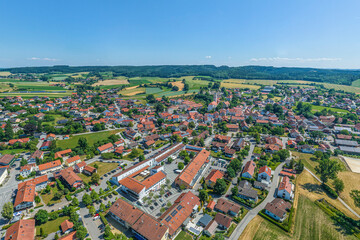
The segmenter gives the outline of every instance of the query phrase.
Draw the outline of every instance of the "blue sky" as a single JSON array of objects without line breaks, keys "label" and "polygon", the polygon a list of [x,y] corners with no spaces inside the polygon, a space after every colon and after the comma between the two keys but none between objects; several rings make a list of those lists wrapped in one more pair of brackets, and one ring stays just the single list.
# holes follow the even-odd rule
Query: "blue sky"
[{"label": "blue sky", "polygon": [[59,65],[60,64],[77,65],[148,65],[171,64],[207,64],[237,66],[248,65],[290,66],[332,68],[360,68],[360,0],[282,0],[233,0],[119,0],[63,0],[59,1],[45,0],[0,0],[0,67]]}]

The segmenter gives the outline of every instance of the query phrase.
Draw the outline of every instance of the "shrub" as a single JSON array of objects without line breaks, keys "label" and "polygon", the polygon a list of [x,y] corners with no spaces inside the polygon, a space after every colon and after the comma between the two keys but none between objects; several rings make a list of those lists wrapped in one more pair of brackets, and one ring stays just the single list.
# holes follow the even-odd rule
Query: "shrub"
[{"label": "shrub", "polygon": [[331,188],[327,185],[323,183],[321,185],[322,187],[325,191],[326,192],[332,197],[336,199],[338,198],[338,194]]}]

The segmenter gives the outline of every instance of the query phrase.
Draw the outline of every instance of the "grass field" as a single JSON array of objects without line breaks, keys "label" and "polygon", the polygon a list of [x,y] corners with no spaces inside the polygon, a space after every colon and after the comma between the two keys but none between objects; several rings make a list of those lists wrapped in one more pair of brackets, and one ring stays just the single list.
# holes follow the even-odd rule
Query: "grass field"
[{"label": "grass field", "polygon": [[40,233],[40,228],[43,228],[44,234],[49,234],[55,232],[56,232],[61,229],[60,228],[61,223],[70,218],[67,216],[62,216],[64,217],[60,217],[52,221],[49,221],[41,225],[37,226],[36,227],[36,233],[39,237]]},{"label": "grass field", "polygon": [[40,196],[45,204],[45,205],[50,204],[55,204],[61,202],[61,199],[57,200],[53,200],[54,196],[55,193],[58,192],[58,188],[56,186],[51,188],[50,194],[41,194]]},{"label": "grass field", "polygon": [[164,91],[160,88],[146,88],[146,94],[154,94],[159,93]]},{"label": "grass field", "polygon": [[98,141],[106,138],[113,134],[123,131],[123,129],[117,129],[115,130],[111,130],[102,132],[98,132],[86,134],[78,135],[70,137],[70,139],[64,140],[60,140],[57,142],[58,146],[64,149],[71,148],[75,148],[78,144],[78,140],[82,137],[86,138],[89,145],[93,145],[94,143]]},{"label": "grass field", "polygon": [[118,77],[114,79],[102,80],[104,81],[99,81],[93,84],[92,86],[105,86],[118,85],[129,84],[129,80],[128,82],[127,78],[123,77]]},{"label": "grass field", "polygon": [[191,235],[184,231],[181,231],[177,236],[175,239],[176,240],[191,240],[193,239]]},{"label": "grass field", "polygon": [[45,121],[41,123],[43,124],[41,125],[48,125],[53,126],[57,125],[57,121],[64,119],[67,119],[61,115],[55,114],[51,114],[51,117],[52,115],[55,119],[54,121],[46,122]]},{"label": "grass field", "polygon": [[3,77],[9,77],[7,76],[11,75],[11,73],[7,71],[0,71],[0,76]]},{"label": "grass field", "polygon": [[294,234],[287,233],[268,221],[259,216],[255,217],[246,228],[239,240],[251,239],[258,240],[270,240],[275,239],[288,240],[292,239],[299,240],[305,239],[310,240],[324,239],[328,240],[349,239],[357,239],[353,236],[342,233],[334,223],[332,219],[327,215],[311,200],[303,195],[299,195],[298,206],[299,211],[297,211],[295,219]]},{"label": "grass field", "polygon": [[338,178],[342,180],[344,183],[344,190],[340,195],[341,198],[355,211],[359,214],[360,214],[360,208],[356,207],[353,200],[350,196],[350,192],[353,190],[360,190],[360,174],[348,171],[346,171],[338,173]]},{"label": "grass field", "polygon": [[360,79],[353,81],[351,86],[355,87],[359,87],[360,89]]},{"label": "grass field", "polygon": [[122,94],[124,96],[133,96],[135,95],[144,93],[145,95],[146,88],[142,87],[134,86],[133,87],[129,87],[122,90],[118,92],[118,94]]},{"label": "grass field", "polygon": [[[94,167],[96,163],[98,166],[97,172],[100,176],[100,177],[112,170],[117,168],[118,167],[118,163],[113,163],[101,162],[97,161],[90,164],[89,165],[89,166]],[[88,176],[84,174],[80,173],[79,172],[79,176],[84,182],[88,182],[87,183],[91,181],[91,176]]]},{"label": "grass field", "polygon": [[349,111],[342,109],[329,107],[314,105],[312,105],[312,112],[322,111],[324,109],[330,110],[334,112],[341,113],[349,113]]}]

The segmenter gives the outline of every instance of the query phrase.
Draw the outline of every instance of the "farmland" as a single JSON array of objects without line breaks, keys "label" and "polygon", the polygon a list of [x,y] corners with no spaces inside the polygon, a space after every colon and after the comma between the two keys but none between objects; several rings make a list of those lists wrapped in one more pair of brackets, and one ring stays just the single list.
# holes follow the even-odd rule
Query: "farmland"
[{"label": "farmland", "polygon": [[70,139],[64,140],[60,140],[57,142],[58,146],[64,149],[70,148],[74,148],[77,146],[78,142],[78,140],[82,137],[86,138],[89,145],[93,145],[94,143],[98,141],[106,138],[113,134],[123,131],[123,129],[115,129],[117,130],[113,130],[98,132],[86,134],[83,134],[70,137]]},{"label": "farmland", "polygon": [[229,79],[221,82],[221,87],[230,88],[237,88],[246,89],[244,88],[253,89],[259,89],[260,87],[260,86],[248,84],[243,84],[244,81],[243,80],[233,79]]},{"label": "farmland", "polygon": [[118,77],[120,78],[106,80],[100,81],[97,82],[92,85],[93,86],[107,86],[120,85],[129,84],[129,83],[127,79],[123,77]]}]

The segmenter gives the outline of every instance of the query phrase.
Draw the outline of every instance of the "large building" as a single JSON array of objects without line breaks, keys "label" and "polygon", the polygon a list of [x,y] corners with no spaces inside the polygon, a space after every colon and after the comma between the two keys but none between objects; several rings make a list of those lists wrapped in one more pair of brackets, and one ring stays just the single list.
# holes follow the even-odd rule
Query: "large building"
[{"label": "large building", "polygon": [[56,160],[54,161],[42,164],[38,166],[38,170],[41,175],[47,174],[47,173],[59,170],[61,169],[62,165],[60,160]]},{"label": "large building", "polygon": [[14,155],[6,154],[0,157],[0,165],[5,166],[11,166],[13,164],[15,160],[15,156]]},{"label": "large building", "polygon": [[182,193],[174,202],[174,204],[158,219],[162,221],[160,222],[169,228],[169,233],[170,237],[174,236],[177,232],[181,230],[181,228],[186,220],[190,218],[193,214],[197,212],[200,205],[200,199],[190,191],[186,193]]},{"label": "large building", "polygon": [[122,199],[118,199],[109,209],[109,215],[119,223],[119,224],[128,229],[131,229],[134,234],[136,239],[145,240],[164,240],[168,239],[169,230],[167,226],[163,224],[158,220],[144,212]]},{"label": "large building", "polygon": [[210,152],[204,149],[202,149],[186,167],[175,180],[175,184],[179,186],[184,186],[187,188],[193,188],[196,184],[199,179],[207,161],[210,155]]},{"label": "large building", "polygon": [[75,188],[79,188],[82,186],[83,182],[83,180],[74,172],[72,168],[66,168],[55,174],[54,175],[55,178],[59,178],[69,189]]},{"label": "large building", "polygon": [[7,229],[5,237],[5,240],[34,240],[36,231],[35,224],[35,220],[33,219],[22,219],[15,223]]}]

